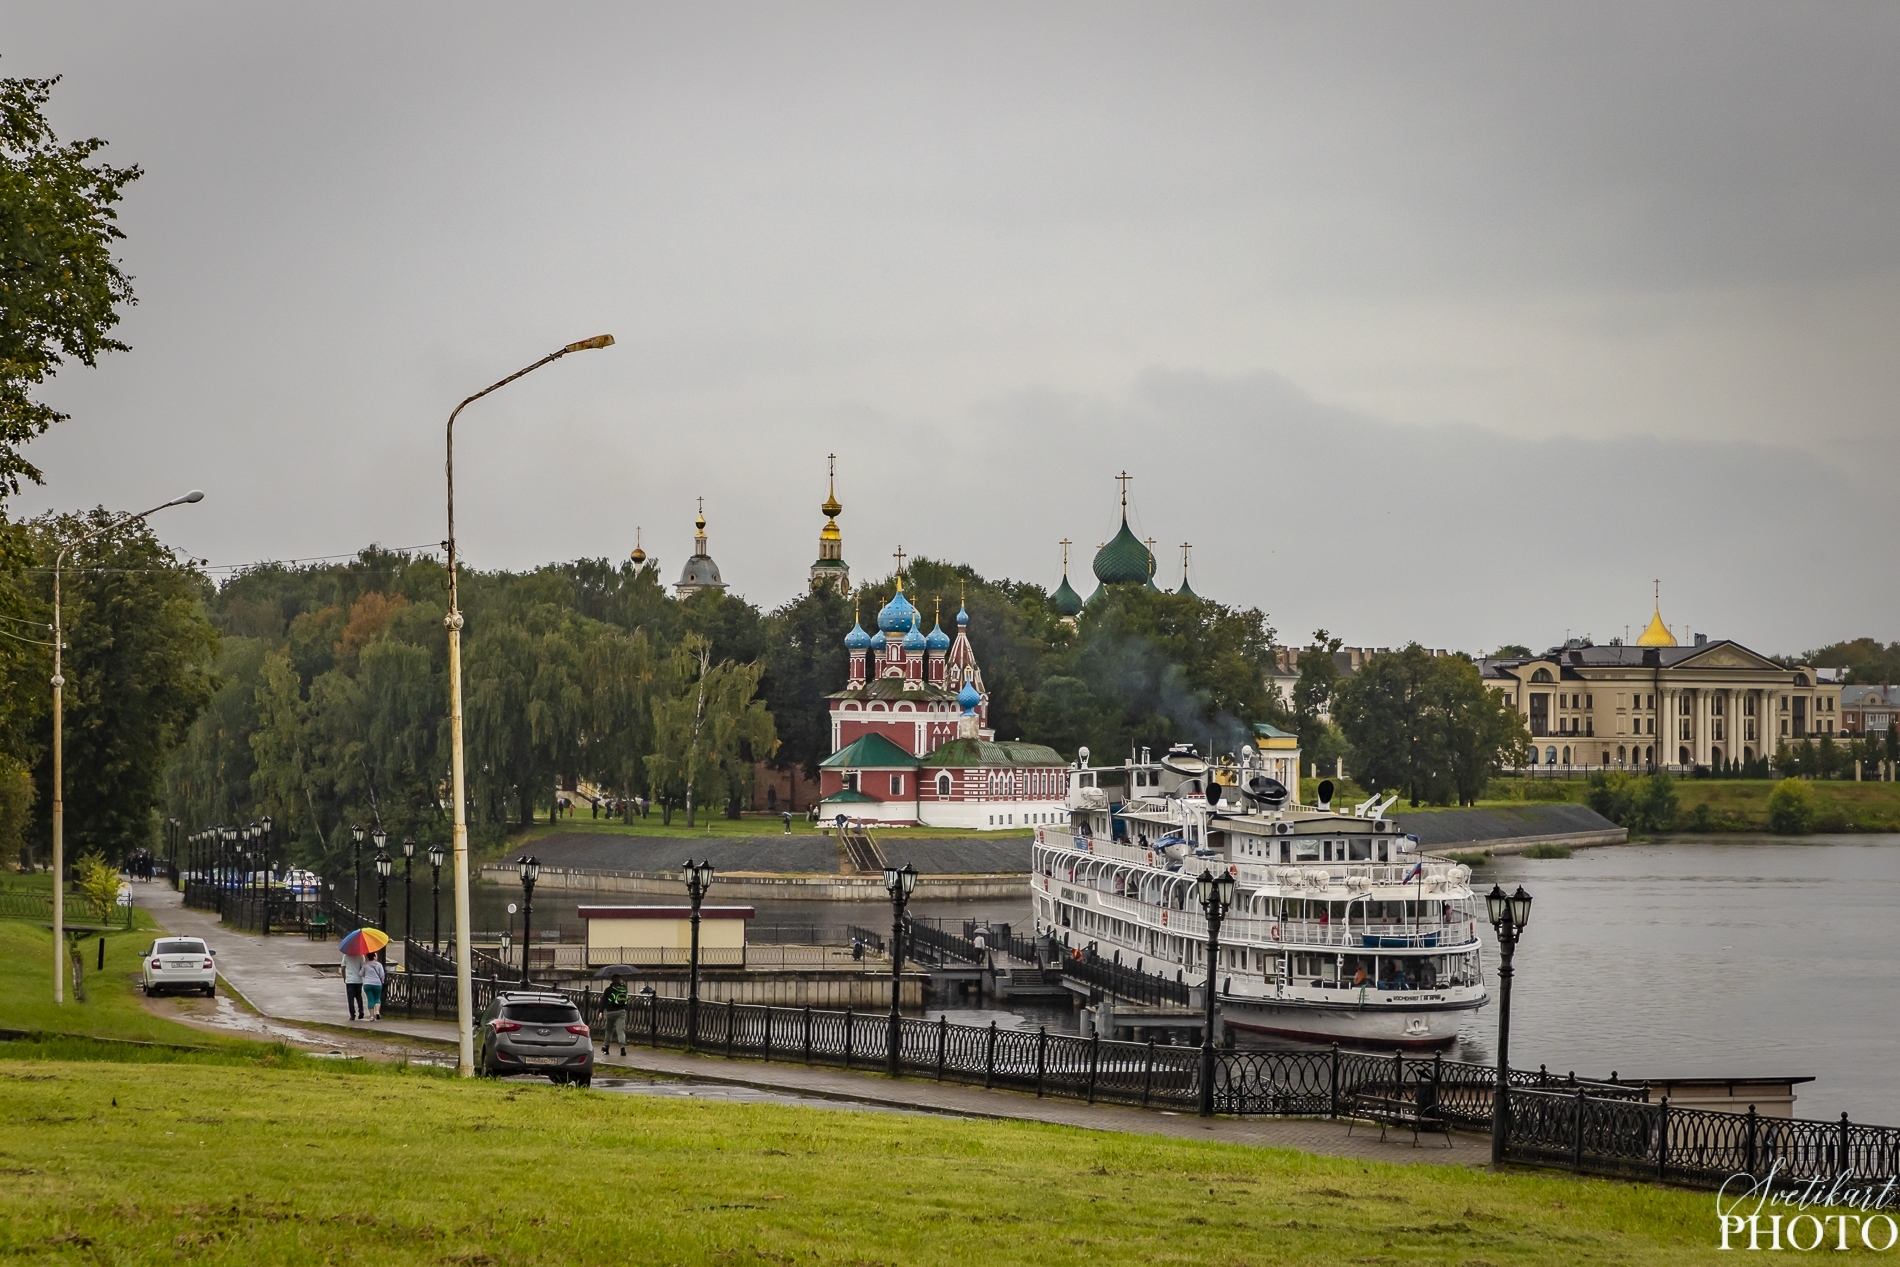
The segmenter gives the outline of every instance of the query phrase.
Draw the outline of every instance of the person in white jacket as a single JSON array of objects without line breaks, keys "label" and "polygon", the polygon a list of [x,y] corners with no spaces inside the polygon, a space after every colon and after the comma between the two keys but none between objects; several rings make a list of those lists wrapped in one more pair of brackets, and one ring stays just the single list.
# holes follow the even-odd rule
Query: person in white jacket
[{"label": "person in white jacket", "polygon": [[362,1018],[364,1007],[363,979],[364,957],[355,955],[345,954],[341,956],[343,977],[346,987],[346,993],[349,1011],[349,1019],[353,1020]]},{"label": "person in white jacket", "polygon": [[368,958],[363,967],[363,988],[369,1021],[379,1021],[386,975],[385,967],[379,952]]}]

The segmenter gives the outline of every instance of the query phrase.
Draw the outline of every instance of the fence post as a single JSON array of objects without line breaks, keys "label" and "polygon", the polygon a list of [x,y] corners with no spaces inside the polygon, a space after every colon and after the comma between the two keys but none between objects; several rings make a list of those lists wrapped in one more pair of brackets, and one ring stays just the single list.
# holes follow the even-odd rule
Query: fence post
[{"label": "fence post", "polygon": [[1151,1093],[1153,1077],[1156,1041],[1151,1037],[1147,1043],[1147,1052],[1141,1103],[1142,1108],[1148,1107]]},{"label": "fence post", "polygon": [[810,1006],[806,1005],[803,1010],[803,1043],[805,1063],[809,1066],[812,1062],[812,1014]]},{"label": "fence post", "polygon": [[771,1059],[772,1045],[773,1017],[774,1009],[768,1004],[764,1010],[763,1058],[765,1062],[769,1063]]},{"label": "fence post", "polygon": [[1093,1105],[1099,1067],[1100,1045],[1100,1035],[1097,1031],[1091,1037],[1091,1048],[1087,1095],[1087,1103]]},{"label": "fence post", "polygon": [[1579,1087],[1574,1096],[1574,1108],[1572,1154],[1573,1169],[1578,1171],[1582,1170],[1585,1102],[1584,1088]]},{"label": "fence post", "polygon": [[854,1040],[854,1012],[848,1007],[845,1015],[844,1032],[844,1060],[845,1068],[849,1069],[852,1063]]},{"label": "fence post", "polygon": [[1329,1115],[1335,1119],[1339,1116],[1340,1096],[1340,1055],[1339,1046],[1336,1042],[1331,1045],[1330,1064],[1330,1080]]},{"label": "fence post", "polygon": [[439,1019],[440,1010],[439,1001],[441,979],[441,975],[439,971],[433,974],[432,1003],[432,1018]]},{"label": "fence post", "polygon": [[736,998],[729,997],[726,1019],[725,1048],[725,1056],[730,1059],[733,1055],[735,1031],[736,1005]]},{"label": "fence post", "polygon": [[1036,1094],[1039,1099],[1043,1095],[1046,1067],[1047,1039],[1047,1032],[1046,1027],[1039,1027],[1039,1032],[1036,1077]]},{"label": "fence post", "polygon": [[657,1048],[658,1030],[658,1006],[660,997],[656,992],[647,998],[647,1009],[649,1013],[650,1046]]},{"label": "fence post", "polygon": [[948,1026],[947,1015],[940,1017],[938,1032],[937,1057],[937,1081],[942,1082],[944,1074],[947,1054],[947,1030]]},{"label": "fence post", "polygon": [[1393,1092],[1395,1098],[1400,1096],[1404,1088],[1405,1081],[1402,1049],[1395,1048],[1394,1055],[1395,1078]]},{"label": "fence post", "polygon": [[1757,1143],[1757,1118],[1756,1107],[1750,1104],[1747,1114],[1747,1133],[1745,1163],[1745,1170],[1752,1176],[1756,1167]]},{"label": "fence post", "polygon": [[1657,1163],[1656,1176],[1659,1181],[1666,1180],[1668,1155],[1668,1141],[1669,1098],[1665,1096],[1662,1100],[1658,1117]]},{"label": "fence post", "polygon": [[992,1021],[988,1031],[985,1067],[985,1089],[993,1087],[997,1041],[997,1023]]},{"label": "fence post", "polygon": [[1839,1127],[1836,1175],[1843,1178],[1849,1174],[1848,1154],[1849,1150],[1849,1115],[1843,1110]]}]

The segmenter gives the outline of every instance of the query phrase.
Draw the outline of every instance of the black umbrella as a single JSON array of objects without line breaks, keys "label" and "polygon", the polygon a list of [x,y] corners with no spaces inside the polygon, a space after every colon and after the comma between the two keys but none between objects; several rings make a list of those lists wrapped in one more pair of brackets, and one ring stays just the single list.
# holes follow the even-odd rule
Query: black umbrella
[{"label": "black umbrella", "polygon": [[621,964],[614,964],[600,968],[594,975],[593,979],[599,980],[610,979],[616,976],[626,976],[639,975],[639,970],[629,965]]}]

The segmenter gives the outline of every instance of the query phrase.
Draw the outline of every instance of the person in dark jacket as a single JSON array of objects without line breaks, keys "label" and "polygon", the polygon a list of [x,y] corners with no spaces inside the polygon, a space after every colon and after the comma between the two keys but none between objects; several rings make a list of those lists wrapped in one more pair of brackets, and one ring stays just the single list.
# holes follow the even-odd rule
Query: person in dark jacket
[{"label": "person in dark jacket", "polygon": [[621,1056],[627,1055],[625,1044],[629,1015],[629,990],[624,976],[614,975],[603,996],[604,1021],[609,1044],[619,1043]]}]

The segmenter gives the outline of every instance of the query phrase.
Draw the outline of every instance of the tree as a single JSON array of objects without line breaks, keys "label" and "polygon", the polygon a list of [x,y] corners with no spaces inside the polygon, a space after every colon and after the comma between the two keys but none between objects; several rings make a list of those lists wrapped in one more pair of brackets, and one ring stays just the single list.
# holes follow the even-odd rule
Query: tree
[{"label": "tree", "polygon": [[1318,746],[1320,734],[1333,707],[1339,676],[1335,657],[1343,642],[1321,628],[1315,632],[1312,642],[1299,657],[1299,676],[1293,692],[1293,715],[1303,751],[1311,752]]},{"label": "tree", "polygon": [[1501,646],[1493,653],[1495,658],[1507,659],[1512,658],[1528,659],[1534,654],[1527,646],[1520,644],[1506,644]]},{"label": "tree", "polygon": [[[219,638],[203,614],[199,576],[175,560],[142,521],[120,525],[67,556],[63,587],[63,621],[68,649],[65,661],[65,832],[76,854],[94,850],[112,861],[153,838],[168,758],[213,696],[217,683],[213,668]],[[34,521],[36,547],[46,569],[37,579],[50,600],[51,566],[61,543],[111,523],[103,508],[83,517],[65,516]],[[51,793],[50,717],[41,716],[36,746],[36,833],[50,836]]]},{"label": "tree", "polygon": [[649,776],[656,785],[681,798],[689,827],[695,825],[696,805],[726,798],[737,771],[752,757],[769,758],[777,746],[772,717],[755,695],[764,670],[763,663],[739,664],[729,661],[713,662],[710,642],[698,634],[687,634],[677,644],[662,675],[653,708],[655,750],[648,758]]},{"label": "tree", "polygon": [[1802,778],[1790,777],[1779,782],[1768,798],[1768,813],[1771,828],[1776,834],[1805,835],[1812,830],[1820,809],[1819,798],[1810,784]]},{"label": "tree", "polygon": [[1449,799],[1450,785],[1444,742],[1445,732],[1434,713],[1436,709],[1433,658],[1415,642],[1399,652],[1375,655],[1339,691],[1338,708],[1342,729],[1352,746],[1353,769],[1367,788],[1397,788],[1415,807],[1423,801],[1441,802]]},{"label": "tree", "polygon": [[117,903],[121,884],[118,869],[97,852],[88,852],[79,858],[73,867],[75,889],[102,922],[106,921]]},{"label": "tree", "polygon": [[1460,805],[1473,805],[1504,765],[1521,765],[1528,756],[1530,741],[1528,730],[1516,709],[1505,704],[1501,693],[1486,686],[1475,664],[1461,655],[1437,658],[1433,663],[1433,684],[1449,781]]},{"label": "tree", "polygon": [[127,185],[142,175],[137,167],[118,168],[89,161],[107,143],[97,138],[61,145],[42,111],[58,79],[0,79],[0,500],[19,491],[21,478],[40,483],[40,473],[21,453],[22,446],[67,416],[32,395],[69,358],[93,367],[101,353],[127,349],[107,333],[119,322],[119,307],[135,302],[129,279],[112,255],[114,243],[123,239],[114,209]]},{"label": "tree", "polygon": [[818,778],[818,763],[831,753],[831,733],[828,696],[845,688],[848,677],[848,657],[842,642],[851,627],[843,622],[851,618],[851,603],[829,586],[822,587],[781,608],[769,617],[769,637],[765,654],[766,672],[760,690],[775,721],[780,745],[772,763],[779,769],[799,769],[812,781]]}]

